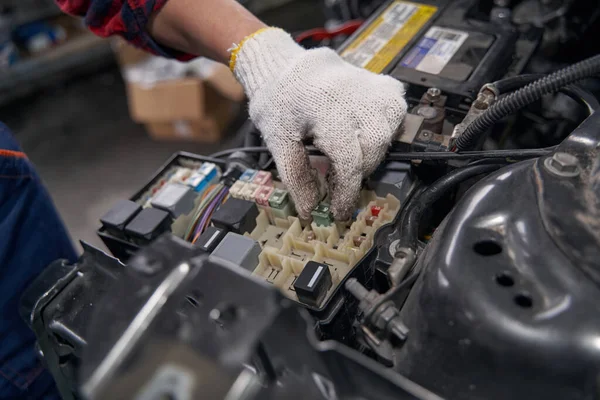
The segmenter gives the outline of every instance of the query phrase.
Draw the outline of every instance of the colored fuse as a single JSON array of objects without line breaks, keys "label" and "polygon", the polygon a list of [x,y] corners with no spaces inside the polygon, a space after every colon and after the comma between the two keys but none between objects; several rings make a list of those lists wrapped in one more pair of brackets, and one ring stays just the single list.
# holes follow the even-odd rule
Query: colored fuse
[{"label": "colored fuse", "polygon": [[330,226],[333,222],[333,218],[331,213],[329,204],[324,203],[320,203],[311,213],[314,222],[319,226]]},{"label": "colored fuse", "polygon": [[169,179],[170,182],[173,182],[186,183],[186,181],[190,176],[192,173],[191,169],[185,168],[181,168],[175,172]]},{"label": "colored fuse", "polygon": [[186,183],[189,186],[195,189],[196,187],[200,185],[205,178],[205,176],[197,172],[194,172],[187,178]]},{"label": "colored fuse", "polygon": [[258,190],[255,193],[255,200],[257,204],[267,207],[269,206],[269,199],[271,196],[274,190],[274,188],[269,186],[260,186]]},{"label": "colored fuse", "polygon": [[376,218],[378,217],[370,216],[366,218],[366,225],[369,226],[373,226],[374,222],[378,219]]},{"label": "colored fuse", "polygon": [[361,211],[361,209],[357,209],[353,212],[352,219],[354,222],[357,218]]},{"label": "colored fuse", "polygon": [[281,209],[285,207],[285,206],[289,201],[289,196],[287,191],[280,189],[275,189],[269,199],[269,204],[272,208]]},{"label": "colored fuse", "polygon": [[366,237],[362,236],[354,236],[353,239],[353,243],[355,247],[360,247],[361,244],[366,241]]},{"label": "colored fuse", "polygon": [[255,176],[252,182],[253,183],[260,185],[269,186],[272,184],[272,176],[271,172],[265,171],[258,171]]},{"label": "colored fuse", "polygon": [[252,182],[257,173],[257,171],[253,169],[247,169],[239,178],[239,180],[244,182],[248,183]]},{"label": "colored fuse", "polygon": [[316,236],[314,232],[311,231],[310,233],[309,231],[306,237],[306,241],[308,242],[309,241],[315,240]]},{"label": "colored fuse", "polygon": [[236,198],[241,199],[243,198],[242,193],[243,190],[246,185],[246,183],[239,180],[238,179],[231,187],[229,191],[229,193],[232,197]]},{"label": "colored fuse", "polygon": [[372,216],[377,217],[378,217],[380,212],[382,209],[381,207],[377,206],[372,206],[371,208],[371,212]]},{"label": "colored fuse", "polygon": [[215,164],[211,163],[203,163],[199,169],[198,170],[199,173],[205,176],[206,176],[207,180],[210,181],[216,177],[217,177],[218,171],[217,167]]},{"label": "colored fuse", "polygon": [[251,183],[249,183],[245,185],[240,194],[243,199],[254,202],[255,200],[255,194],[259,188],[259,186],[255,184]]}]

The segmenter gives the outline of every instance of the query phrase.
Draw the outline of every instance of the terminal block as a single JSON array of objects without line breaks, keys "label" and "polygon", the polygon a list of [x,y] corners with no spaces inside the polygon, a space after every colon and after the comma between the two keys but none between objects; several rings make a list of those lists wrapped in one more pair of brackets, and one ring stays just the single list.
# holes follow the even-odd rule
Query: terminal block
[{"label": "terminal block", "polygon": [[[303,224],[299,218],[289,215],[285,218],[276,218],[272,222],[265,209],[261,210],[256,220],[256,228],[247,235],[256,240],[262,249],[254,274],[277,287],[289,298],[315,308],[323,307],[339,285],[355,266],[373,247],[375,233],[382,226],[393,221],[400,210],[400,201],[392,195],[377,197],[373,191],[362,191],[358,211],[354,220],[346,222],[334,222],[327,204],[325,212],[323,207],[318,207],[318,215],[309,224]],[[304,270],[315,263],[327,267],[331,282],[327,289],[319,289],[325,292],[299,294],[296,285]],[[279,211],[277,207],[290,206],[289,194],[284,190],[276,188],[268,201],[272,212]],[[373,216],[374,208],[377,215]],[[302,286],[302,279],[298,285]]]}]

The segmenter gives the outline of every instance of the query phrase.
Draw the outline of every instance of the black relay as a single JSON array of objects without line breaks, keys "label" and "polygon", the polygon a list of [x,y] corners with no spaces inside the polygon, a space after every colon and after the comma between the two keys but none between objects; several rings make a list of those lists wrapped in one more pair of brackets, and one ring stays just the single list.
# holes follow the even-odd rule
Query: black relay
[{"label": "black relay", "polygon": [[309,261],[295,281],[294,284],[294,289],[298,297],[301,302],[318,308],[332,285],[332,277],[328,265],[313,261]]},{"label": "black relay", "polygon": [[213,215],[211,221],[216,227],[240,234],[249,233],[256,227],[256,219],[259,213],[256,203],[241,199],[230,197]]}]

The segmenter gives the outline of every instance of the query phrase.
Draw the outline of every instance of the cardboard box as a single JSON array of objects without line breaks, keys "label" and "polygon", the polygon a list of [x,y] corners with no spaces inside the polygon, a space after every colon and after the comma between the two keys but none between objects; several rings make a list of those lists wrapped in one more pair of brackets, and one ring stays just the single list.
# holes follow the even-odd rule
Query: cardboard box
[{"label": "cardboard box", "polygon": [[152,137],[161,140],[191,140],[209,142],[216,142],[223,136],[225,129],[239,110],[240,104],[245,98],[243,89],[226,66],[207,60],[198,60],[185,64],[151,56],[119,40],[114,47],[116,56],[126,80],[129,109],[132,120],[144,124]]},{"label": "cardboard box", "polygon": [[139,83],[127,83],[127,89],[128,101],[131,118],[137,123],[158,122],[164,122],[176,120],[202,120],[205,116],[205,84],[201,80],[194,78],[161,82],[151,85]]}]

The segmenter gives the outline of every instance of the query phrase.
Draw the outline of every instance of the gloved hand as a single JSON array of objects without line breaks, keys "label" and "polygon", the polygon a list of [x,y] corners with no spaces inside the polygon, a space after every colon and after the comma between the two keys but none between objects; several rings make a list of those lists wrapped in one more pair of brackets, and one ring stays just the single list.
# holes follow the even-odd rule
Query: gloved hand
[{"label": "gloved hand", "polygon": [[275,160],[280,176],[290,192],[300,216],[306,219],[319,200],[315,171],[311,169],[302,140],[312,136],[314,145],[330,159],[332,167],[329,184],[331,196],[331,209],[336,219],[345,220],[351,216],[358,198],[363,178],[373,172],[382,160],[389,145],[407,110],[403,85],[391,77],[375,74],[347,63],[331,49],[325,48],[306,50],[296,44],[290,35],[279,29],[267,28],[247,37],[232,52],[231,69],[244,88],[249,99],[249,115],[260,131]]}]

